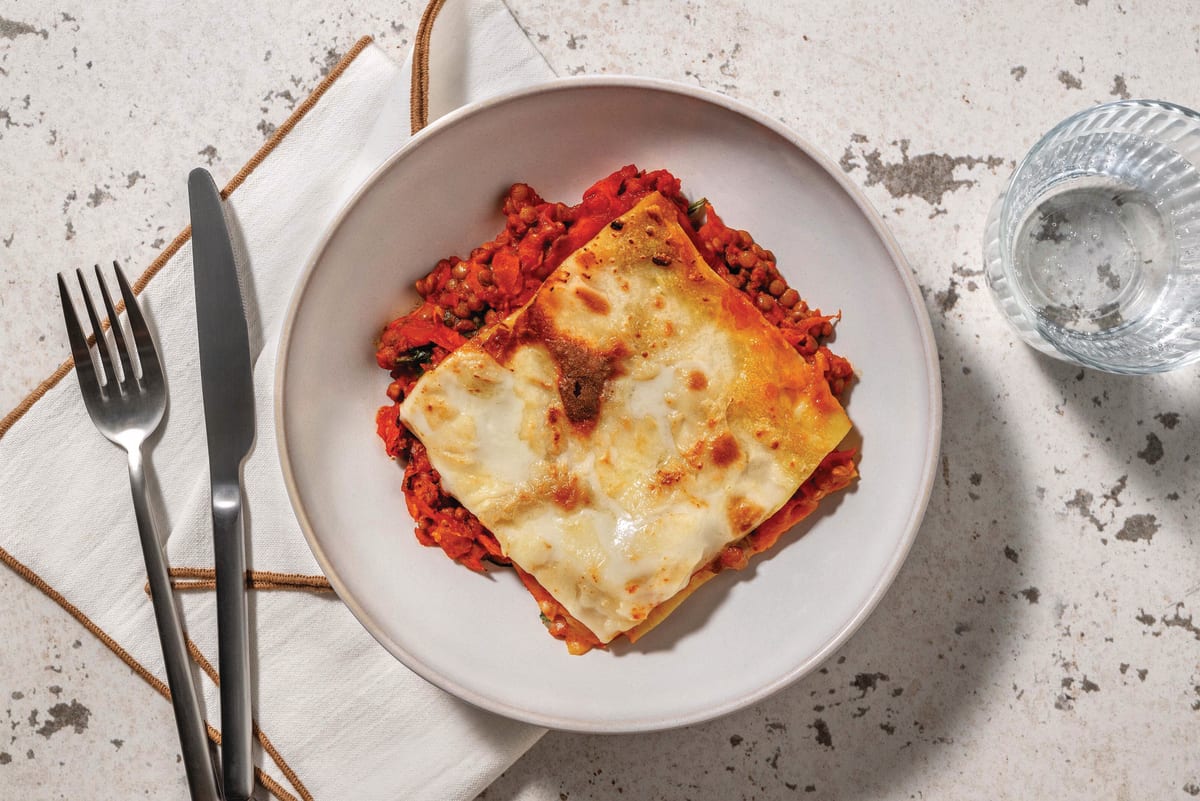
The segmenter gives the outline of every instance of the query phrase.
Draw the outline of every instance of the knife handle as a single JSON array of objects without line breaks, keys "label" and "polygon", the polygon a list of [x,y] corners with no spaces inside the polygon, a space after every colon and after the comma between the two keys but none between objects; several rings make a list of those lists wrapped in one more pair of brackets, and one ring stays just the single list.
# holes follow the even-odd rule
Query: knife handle
[{"label": "knife handle", "polygon": [[223,788],[226,801],[245,801],[253,793],[252,728],[250,681],[250,658],[246,587],[245,583],[246,561],[240,485],[213,486],[213,526],[216,584],[221,712]]}]

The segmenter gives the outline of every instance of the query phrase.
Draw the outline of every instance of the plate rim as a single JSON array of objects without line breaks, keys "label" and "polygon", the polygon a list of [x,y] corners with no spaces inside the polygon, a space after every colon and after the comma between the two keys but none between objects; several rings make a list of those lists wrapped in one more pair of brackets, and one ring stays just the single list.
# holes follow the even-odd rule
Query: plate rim
[{"label": "plate rim", "polygon": [[[355,618],[389,654],[426,681],[479,708],[513,719],[557,730],[585,733],[634,733],[664,730],[716,719],[764,699],[815,670],[859,629],[891,588],[916,539],[931,496],[940,450],[942,422],[942,399],[940,369],[931,321],[909,264],[888,226],[861,189],[846,177],[834,161],[787,126],[743,102],[711,90],[662,79],[630,75],[595,75],[558,78],[502,93],[456,108],[415,134],[360,182],[319,238],[296,281],[285,314],[276,351],[273,404],[277,454],[289,501],[310,550],[338,597]],[[334,236],[352,210],[381,177],[426,140],[459,123],[492,108],[538,94],[594,88],[640,89],[679,95],[721,107],[768,129],[795,147],[822,168],[854,202],[881,241],[905,289],[921,342],[929,404],[926,425],[926,458],[920,476],[919,491],[899,539],[880,579],[856,612],[818,650],[773,681],[719,705],[688,714],[614,720],[585,719],[538,713],[479,693],[446,678],[389,637],[359,603],[337,573],[317,537],[299,493],[289,450],[282,400],[294,324],[314,273]]]}]

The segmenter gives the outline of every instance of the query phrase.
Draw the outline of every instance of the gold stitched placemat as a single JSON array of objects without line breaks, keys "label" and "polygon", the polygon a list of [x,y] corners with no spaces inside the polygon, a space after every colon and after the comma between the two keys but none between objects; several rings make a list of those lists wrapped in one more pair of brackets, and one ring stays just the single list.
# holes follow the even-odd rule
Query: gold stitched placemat
[{"label": "gold stitched placemat", "polygon": [[[314,89],[226,184],[220,193],[224,199],[230,196],[288,135],[373,40],[369,35],[358,40]],[[68,612],[164,698],[170,699],[169,688],[92,620],[32,570],[0,546],[0,561]],[[415,134],[428,123],[429,63],[429,45],[435,19],[446,0],[432,0],[423,13],[414,44],[411,92],[411,131]],[[333,592],[325,576],[254,570],[247,572],[247,587],[253,590],[299,590],[311,592]],[[0,439],[74,368],[74,361],[68,358],[0,420]],[[138,295],[191,237],[190,226],[184,228],[132,283],[133,292]],[[170,570],[173,588],[184,590],[210,590],[215,588],[214,570],[206,567],[177,567]],[[313,801],[313,797],[303,782],[261,729],[255,724],[254,735],[265,752],[276,764],[303,801]],[[255,774],[259,783],[281,801],[297,801],[297,797],[256,766]],[[193,660],[218,687],[220,682],[218,672],[188,637],[188,649]],[[216,728],[206,724],[209,738],[219,746],[222,737]],[[115,304],[118,314],[125,307],[122,301]],[[101,330],[107,330],[110,321],[104,319]]]}]

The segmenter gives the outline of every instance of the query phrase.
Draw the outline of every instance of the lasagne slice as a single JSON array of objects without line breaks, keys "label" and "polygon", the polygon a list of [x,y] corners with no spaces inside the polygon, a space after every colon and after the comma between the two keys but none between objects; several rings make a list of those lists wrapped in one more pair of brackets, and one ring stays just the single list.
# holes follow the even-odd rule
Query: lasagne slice
[{"label": "lasagne slice", "polygon": [[398,410],[402,421],[422,441],[444,487],[495,535],[505,555],[603,643],[643,625],[654,610],[680,593],[728,545],[743,538],[784,505],[852,426],[818,369],[808,364],[744,295],[712,272],[678,221],[678,209],[654,192],[565,260],[527,304],[465,343],[420,379]]}]

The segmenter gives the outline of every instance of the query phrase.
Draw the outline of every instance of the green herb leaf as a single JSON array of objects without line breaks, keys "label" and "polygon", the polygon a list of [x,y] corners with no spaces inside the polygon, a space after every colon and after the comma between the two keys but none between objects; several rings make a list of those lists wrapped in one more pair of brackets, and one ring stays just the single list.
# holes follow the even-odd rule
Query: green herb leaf
[{"label": "green herb leaf", "polygon": [[433,344],[428,344],[412,348],[396,358],[397,364],[416,365],[422,364],[431,360],[433,353]]},{"label": "green herb leaf", "polygon": [[694,201],[688,206],[687,211],[689,219],[695,228],[699,228],[704,223],[706,214],[707,199],[703,197]]}]

